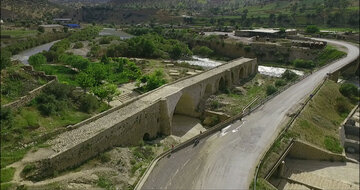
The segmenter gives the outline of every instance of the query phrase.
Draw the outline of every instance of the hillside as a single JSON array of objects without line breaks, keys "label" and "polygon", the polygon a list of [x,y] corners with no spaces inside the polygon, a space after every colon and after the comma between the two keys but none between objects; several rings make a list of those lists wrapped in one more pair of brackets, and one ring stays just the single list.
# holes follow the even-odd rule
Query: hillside
[{"label": "hillside", "polygon": [[58,14],[62,12],[63,8],[62,7],[50,2],[46,0],[1,0],[1,18],[4,19],[22,19],[41,18],[50,16]]}]

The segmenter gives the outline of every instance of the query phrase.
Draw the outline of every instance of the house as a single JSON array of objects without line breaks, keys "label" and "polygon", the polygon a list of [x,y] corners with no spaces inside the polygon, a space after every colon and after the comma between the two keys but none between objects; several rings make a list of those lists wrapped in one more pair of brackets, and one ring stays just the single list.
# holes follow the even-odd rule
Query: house
[{"label": "house", "polygon": [[45,30],[45,32],[58,31],[62,31],[64,27],[62,25],[54,24],[48,24],[46,25],[39,25],[39,26],[44,28]]}]

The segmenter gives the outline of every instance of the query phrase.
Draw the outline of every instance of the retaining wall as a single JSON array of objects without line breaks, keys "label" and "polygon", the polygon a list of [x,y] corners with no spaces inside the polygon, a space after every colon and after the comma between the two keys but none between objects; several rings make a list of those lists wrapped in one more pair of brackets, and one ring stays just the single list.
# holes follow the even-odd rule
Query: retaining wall
[{"label": "retaining wall", "polygon": [[33,76],[41,78],[46,80],[49,81],[49,82],[43,85],[28,92],[28,94],[22,97],[21,97],[17,100],[7,104],[3,105],[2,108],[18,109],[19,108],[27,104],[28,103],[38,95],[40,94],[45,87],[54,83],[55,82],[57,82],[57,77],[52,75],[47,75],[43,72],[35,71],[34,70],[32,66],[23,66],[22,68],[27,72]]}]

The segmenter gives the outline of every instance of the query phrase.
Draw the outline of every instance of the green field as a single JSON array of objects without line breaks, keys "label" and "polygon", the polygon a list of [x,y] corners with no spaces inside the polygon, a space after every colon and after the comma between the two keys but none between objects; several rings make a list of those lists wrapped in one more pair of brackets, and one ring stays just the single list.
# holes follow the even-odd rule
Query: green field
[{"label": "green field", "polygon": [[12,37],[10,38],[19,38],[31,36],[36,35],[38,32],[35,30],[1,30],[1,35],[8,35]]}]

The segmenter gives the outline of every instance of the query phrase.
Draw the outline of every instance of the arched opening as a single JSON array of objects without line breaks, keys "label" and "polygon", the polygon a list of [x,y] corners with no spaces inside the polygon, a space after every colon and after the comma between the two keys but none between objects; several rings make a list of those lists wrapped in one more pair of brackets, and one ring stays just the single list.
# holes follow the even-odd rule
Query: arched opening
[{"label": "arched opening", "polygon": [[218,86],[220,87],[218,87],[219,91],[225,91],[227,87],[226,82],[222,76],[219,81],[219,82]]},{"label": "arched opening", "polygon": [[245,78],[245,70],[242,66],[239,71],[239,79],[241,79]]},{"label": "arched opening", "polygon": [[188,94],[186,93],[184,93],[179,100],[175,108],[174,113],[175,114],[190,115],[191,117],[191,113],[193,113],[195,109],[193,98]]},{"label": "arched opening", "polygon": [[149,133],[145,133],[143,137],[143,141],[150,141],[151,138]]},{"label": "arched opening", "polygon": [[[198,118],[200,115],[197,113],[196,108],[196,102],[193,97],[189,94],[187,93],[182,94],[182,95],[177,103],[172,116],[171,127],[171,134],[179,137],[183,137],[186,139],[193,136],[193,134],[198,134],[197,130],[201,130],[205,131],[206,130],[202,127],[201,122]],[[211,85],[207,85],[205,91],[205,95],[207,92],[211,95]]]},{"label": "arched opening", "polygon": [[207,97],[211,95],[212,93],[212,85],[211,84],[207,84],[205,89],[205,93],[204,96]]}]

